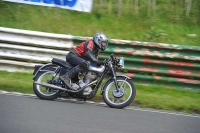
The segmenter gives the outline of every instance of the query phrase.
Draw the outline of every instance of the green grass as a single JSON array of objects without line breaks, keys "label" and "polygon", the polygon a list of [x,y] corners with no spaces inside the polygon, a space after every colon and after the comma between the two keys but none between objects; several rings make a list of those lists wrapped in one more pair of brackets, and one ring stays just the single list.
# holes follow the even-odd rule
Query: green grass
[{"label": "green grass", "polygon": [[[104,7],[104,9],[98,6],[96,1],[94,1],[92,13],[79,12],[71,10],[67,10],[56,8],[45,7],[15,3],[4,2],[0,1],[0,13],[1,11],[0,20],[0,26],[3,27],[17,28],[20,29],[31,30],[47,32],[63,34],[70,34],[76,36],[93,36],[96,32],[101,31],[105,33],[109,38],[116,39],[134,40],[139,41],[154,42],[158,42],[170,44],[175,44],[195,46],[200,46],[200,27],[196,21],[198,15],[196,10],[191,13],[193,13],[190,18],[181,17],[182,15],[178,17],[174,15],[171,8],[169,6],[166,10],[162,10],[166,4],[164,0],[158,0],[164,2],[159,5],[159,1],[157,7],[157,17],[148,17],[145,7],[141,7],[140,14],[137,16],[133,15],[134,11],[132,8],[124,9],[122,13],[126,12],[128,13],[124,14],[120,17],[116,17],[116,10],[114,7],[112,12],[108,15],[108,7]],[[198,37],[190,37],[186,34],[196,34]],[[127,12],[128,11],[133,11],[131,12]]]},{"label": "green grass", "polygon": [[199,106],[200,98],[200,94],[199,92],[195,92],[188,90],[182,90],[175,88],[160,86],[150,86],[136,85],[137,89],[137,94],[138,94],[135,100],[136,104],[137,106],[137,104],[141,107],[150,108],[161,109],[177,111],[190,112],[196,113],[200,113],[200,104]]},{"label": "green grass", "polygon": [[[179,111],[183,112],[200,114],[200,92],[196,92],[189,90],[182,90],[175,88],[160,86],[150,86],[140,85],[136,84],[137,93],[134,101],[131,105],[144,108],[165,109],[163,110]],[[32,86],[32,82],[33,82],[31,73],[25,73],[17,72],[13,73],[4,71],[0,71],[0,90],[3,90],[13,92],[29,93],[33,93]],[[96,96],[91,100],[98,101],[102,101],[102,97],[99,92],[98,92]]]},{"label": "green grass", "polygon": [[29,93],[33,93],[32,84],[32,75],[29,73],[19,73],[21,72],[11,73],[13,72],[0,71],[0,90],[12,91],[16,92]]}]

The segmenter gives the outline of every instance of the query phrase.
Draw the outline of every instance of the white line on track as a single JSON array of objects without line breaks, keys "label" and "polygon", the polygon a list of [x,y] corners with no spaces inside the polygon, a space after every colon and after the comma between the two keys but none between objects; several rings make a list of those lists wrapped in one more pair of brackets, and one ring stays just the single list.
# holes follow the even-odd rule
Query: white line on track
[{"label": "white line on track", "polygon": [[[173,115],[184,116],[191,117],[200,118],[200,114],[191,114],[180,112],[174,112],[162,110],[158,110],[150,109],[141,108],[133,106],[129,106],[129,107],[124,108],[130,110],[142,111],[146,112],[159,113]],[[9,92],[0,90],[0,94],[10,95],[15,96],[19,96],[32,97],[36,97],[36,95],[32,94],[26,94],[15,92]],[[106,106],[106,104],[102,102],[101,103],[97,103],[92,101],[86,101],[86,103],[100,105]],[[77,100],[75,99],[68,99],[60,98],[57,100],[72,101],[77,102]]]}]

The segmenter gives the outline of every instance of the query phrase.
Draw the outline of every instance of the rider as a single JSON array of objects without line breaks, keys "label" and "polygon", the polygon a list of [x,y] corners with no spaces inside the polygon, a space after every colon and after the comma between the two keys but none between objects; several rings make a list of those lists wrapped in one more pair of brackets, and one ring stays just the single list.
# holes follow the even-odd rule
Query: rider
[{"label": "rider", "polygon": [[94,38],[88,41],[84,42],[83,42],[75,48],[70,51],[67,55],[66,57],[66,61],[70,63],[74,68],[69,71],[65,74],[60,77],[61,80],[71,89],[76,89],[70,85],[70,79],[74,78],[80,72],[84,72],[88,70],[89,66],[88,62],[86,61],[90,60],[90,61],[95,63],[98,65],[102,65],[103,63],[103,62],[98,60],[98,55],[100,50],[103,51],[105,50],[108,44],[108,39],[104,33],[98,32],[92,37]]}]

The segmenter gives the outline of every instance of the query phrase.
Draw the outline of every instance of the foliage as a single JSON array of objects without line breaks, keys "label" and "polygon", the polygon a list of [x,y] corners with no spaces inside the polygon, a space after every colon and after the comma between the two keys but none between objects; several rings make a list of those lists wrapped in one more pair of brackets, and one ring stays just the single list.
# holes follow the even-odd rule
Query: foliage
[{"label": "foliage", "polygon": [[162,38],[166,38],[167,36],[167,35],[164,31],[160,29],[158,31],[155,27],[151,27],[151,29],[146,33],[147,37],[147,39],[152,40],[156,40]]},{"label": "foliage", "polygon": [[[134,1],[128,0],[122,1],[121,10],[121,16],[118,16],[118,1],[102,0],[94,0],[93,5],[93,9],[91,13],[87,13],[57,8],[45,7],[33,5],[29,5],[17,3],[13,3],[2,1],[0,1],[0,13],[1,11],[0,20],[0,27],[6,27],[22,29],[56,33],[63,34],[70,34],[76,36],[93,36],[94,32],[100,31],[104,32],[110,38],[114,38],[127,40],[144,41],[146,42],[153,41],[164,43],[176,44],[193,45],[199,46],[200,38],[200,27],[197,22],[198,10],[197,1],[192,1],[193,3],[188,17],[184,14],[186,13],[184,3],[177,3],[173,1],[160,0],[156,0],[156,9],[152,4],[148,4],[147,0],[138,0],[138,5],[136,5]],[[193,34],[198,35],[195,37],[190,37],[186,34]],[[164,35],[159,31],[161,28],[163,32],[164,30]],[[151,28],[154,27],[154,30]],[[100,5],[100,1],[102,2]]]}]

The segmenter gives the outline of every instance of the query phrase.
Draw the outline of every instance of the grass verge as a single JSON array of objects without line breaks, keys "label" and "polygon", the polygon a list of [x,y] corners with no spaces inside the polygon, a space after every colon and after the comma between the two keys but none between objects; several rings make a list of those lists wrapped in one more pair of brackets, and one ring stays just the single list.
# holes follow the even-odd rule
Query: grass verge
[{"label": "grass verge", "polygon": [[[189,90],[185,90],[174,88],[169,87],[152,85],[150,86],[136,84],[137,93],[134,101],[131,105],[146,108],[161,109],[173,111],[178,111],[190,113],[200,114],[200,92],[196,92]],[[33,94],[32,85],[33,80],[32,79],[32,75],[31,73],[27,73],[17,72],[13,73],[4,71],[0,71],[0,90],[1,90],[25,93],[29,93]],[[97,95],[92,100],[97,102],[102,101],[103,101],[101,96],[98,92]]]},{"label": "grass verge", "polygon": [[[129,14],[125,14],[121,17],[117,17],[115,12],[110,14],[106,11],[105,7],[99,7],[99,3],[96,1],[94,1],[92,13],[86,13],[69,10],[31,5],[16,3],[7,2],[0,0],[0,26],[2,27],[15,28],[19,29],[40,31],[47,32],[63,34],[70,34],[76,36],[93,36],[96,32],[101,31],[105,33],[109,38],[114,38],[128,40],[133,40],[145,42],[157,42],[171,44],[176,44],[194,46],[199,46],[200,38],[200,27],[197,23],[197,18],[184,18],[182,14],[178,19],[174,12],[167,14],[173,10],[166,3],[156,5],[158,13],[156,18],[146,16],[147,14],[145,10],[140,10],[141,14],[137,16]],[[126,9],[123,4],[124,10],[133,10],[133,7]],[[163,10],[164,6],[169,7],[167,11]],[[144,9],[148,8],[144,4]],[[159,0],[159,1],[167,2],[163,0]],[[197,14],[193,14],[194,16],[198,16]],[[184,9],[180,9],[183,11]],[[133,13],[134,11],[130,12]]]}]

